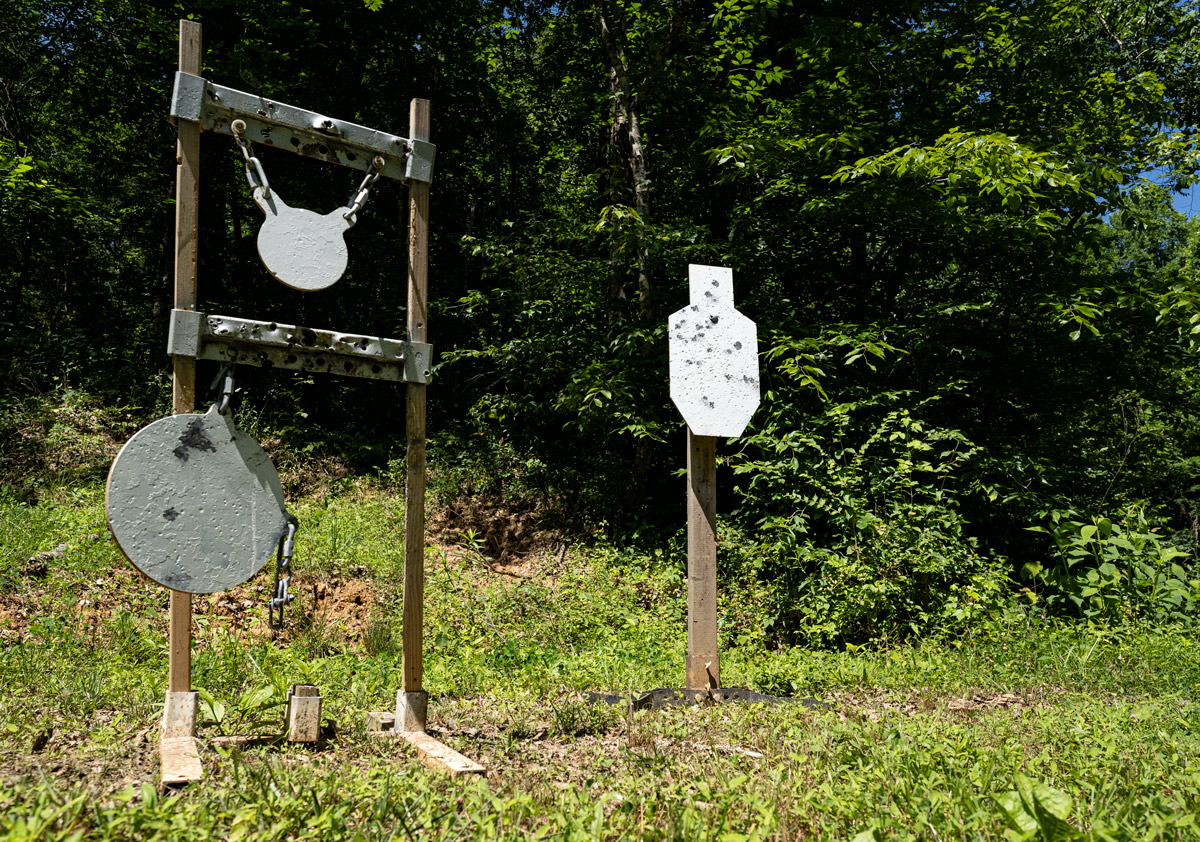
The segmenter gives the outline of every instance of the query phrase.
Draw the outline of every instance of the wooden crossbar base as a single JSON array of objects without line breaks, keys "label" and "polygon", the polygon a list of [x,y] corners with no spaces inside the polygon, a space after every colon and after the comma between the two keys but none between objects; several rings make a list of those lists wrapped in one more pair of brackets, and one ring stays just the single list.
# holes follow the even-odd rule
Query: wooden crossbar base
[{"label": "wooden crossbar base", "polygon": [[202,779],[204,773],[199,757],[195,737],[186,736],[182,737],[165,737],[160,740],[161,782],[167,785],[182,784]]},{"label": "wooden crossbar base", "polygon": [[397,736],[417,748],[421,761],[431,768],[449,771],[452,776],[479,774],[486,777],[486,767],[460,754],[424,732],[413,731],[411,732],[398,732]]},{"label": "wooden crossbar base", "polygon": [[402,739],[415,747],[422,762],[429,767],[441,771],[449,772],[451,776],[474,775],[486,776],[488,770],[484,766],[452,749],[423,731],[395,731],[395,715],[390,712],[371,712],[367,718],[367,736],[373,738]]}]

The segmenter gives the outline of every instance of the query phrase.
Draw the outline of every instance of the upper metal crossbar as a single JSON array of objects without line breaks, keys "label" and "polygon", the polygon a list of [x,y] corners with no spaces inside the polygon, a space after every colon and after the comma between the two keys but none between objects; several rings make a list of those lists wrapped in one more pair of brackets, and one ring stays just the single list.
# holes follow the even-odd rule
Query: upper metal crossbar
[{"label": "upper metal crossbar", "polygon": [[373,159],[379,155],[385,162],[378,175],[394,179],[432,182],[435,146],[429,142],[396,136],[249,93],[215,84],[199,76],[178,71],[175,78],[171,112],[172,118],[198,122],[202,129],[234,136],[233,122],[240,119],[245,125],[245,137],[251,141],[369,172]]}]

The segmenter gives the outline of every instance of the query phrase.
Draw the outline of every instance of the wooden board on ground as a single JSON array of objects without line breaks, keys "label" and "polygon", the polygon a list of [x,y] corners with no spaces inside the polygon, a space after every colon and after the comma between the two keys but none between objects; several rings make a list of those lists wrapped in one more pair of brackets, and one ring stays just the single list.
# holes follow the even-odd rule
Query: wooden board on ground
[{"label": "wooden board on ground", "polygon": [[397,732],[396,736],[407,741],[416,748],[422,761],[431,768],[448,771],[452,776],[475,774],[486,776],[486,768],[445,745],[424,732],[415,731],[411,732]]},{"label": "wooden board on ground", "polygon": [[163,784],[180,784],[202,779],[203,775],[203,768],[200,762],[196,740],[192,737],[173,737],[160,740],[161,780]]}]

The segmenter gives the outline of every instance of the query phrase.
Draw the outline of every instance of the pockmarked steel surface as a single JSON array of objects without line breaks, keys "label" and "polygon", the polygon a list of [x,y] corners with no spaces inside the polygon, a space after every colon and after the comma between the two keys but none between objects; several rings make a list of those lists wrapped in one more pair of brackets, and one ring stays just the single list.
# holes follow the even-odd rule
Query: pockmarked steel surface
[{"label": "pockmarked steel surface", "polygon": [[436,149],[432,143],[393,135],[260,96],[215,84],[201,77],[179,71],[175,78],[171,109],[172,118],[197,122],[203,130],[233,135],[232,124],[239,119],[245,123],[248,137],[253,142],[361,170],[368,170],[375,155],[381,155],[385,161],[380,174],[386,178],[431,182]]},{"label": "pockmarked steel surface", "polygon": [[138,432],[125,444],[110,469],[106,492],[106,512],[112,532],[123,553],[137,569],[162,586],[189,593],[212,593],[232,588],[253,576],[272,557],[288,525],[280,478],[268,456],[254,439],[236,428],[231,419],[214,408],[203,414],[181,414],[158,420]]},{"label": "pockmarked steel surface", "polygon": [[300,326],[174,309],[171,313],[167,353],[173,356],[187,356],[224,363],[317,372],[398,382],[429,383],[433,348],[428,344]]},{"label": "pockmarked steel surface", "polygon": [[268,195],[261,187],[253,190],[254,202],[264,211],[265,219],[258,234],[257,245],[262,263],[274,277],[289,287],[303,291],[313,291],[326,289],[340,279],[347,266],[349,253],[343,235],[354,223],[348,216],[349,208],[343,207],[324,215],[307,210],[288,206],[274,189]]},{"label": "pockmarked steel surface", "polygon": [[695,435],[732,437],[741,435],[760,402],[760,389],[756,324],[734,308],[733,271],[729,268],[689,264],[690,304],[669,316],[669,346],[670,396]]}]

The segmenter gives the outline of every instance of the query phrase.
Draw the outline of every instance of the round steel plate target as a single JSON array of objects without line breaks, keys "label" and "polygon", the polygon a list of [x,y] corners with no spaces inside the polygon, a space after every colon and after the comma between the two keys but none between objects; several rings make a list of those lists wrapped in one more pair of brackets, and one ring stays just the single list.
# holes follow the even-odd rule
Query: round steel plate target
[{"label": "round steel plate target", "polygon": [[106,512],[113,535],[129,561],[152,580],[171,589],[193,593],[210,593],[227,590],[249,579],[270,559],[287,528],[287,516],[279,476],[263,448],[214,408],[203,414],[183,414],[161,419],[140,430],[120,451],[109,473],[106,494]]},{"label": "round steel plate target", "polygon": [[343,235],[353,224],[353,219],[346,217],[351,208],[343,207],[324,215],[287,205],[274,189],[267,196],[261,187],[253,190],[253,198],[266,215],[257,239],[257,246],[262,263],[274,277],[288,286],[301,291],[315,291],[331,287],[345,272],[348,261],[348,250]]}]

